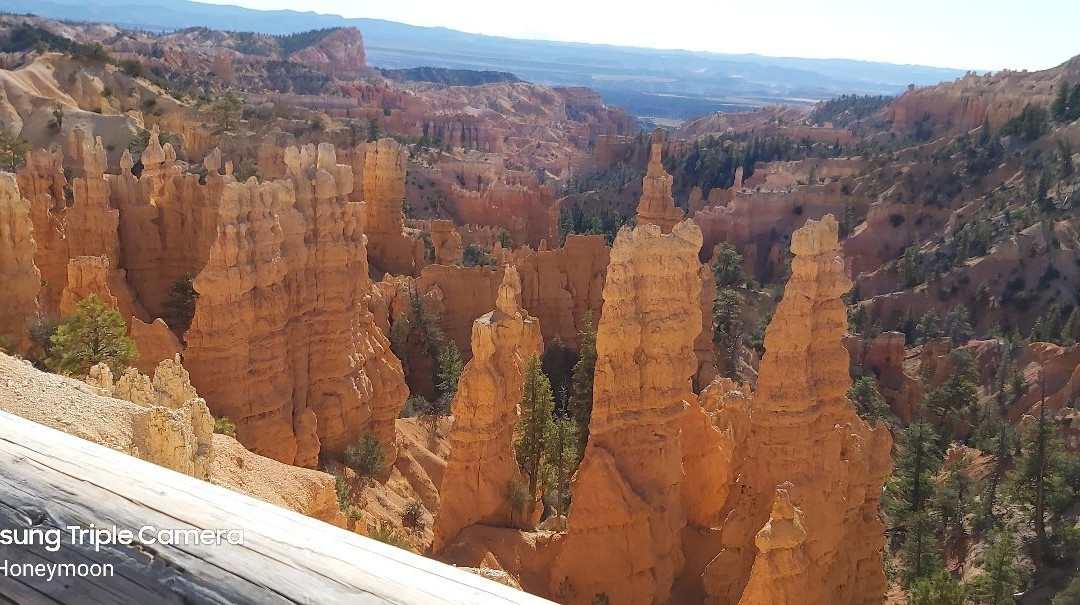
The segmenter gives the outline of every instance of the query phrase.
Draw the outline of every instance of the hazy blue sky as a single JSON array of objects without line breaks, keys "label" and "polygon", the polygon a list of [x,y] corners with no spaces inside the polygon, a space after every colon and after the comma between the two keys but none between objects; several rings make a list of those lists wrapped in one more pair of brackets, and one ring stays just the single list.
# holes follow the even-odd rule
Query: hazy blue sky
[{"label": "hazy blue sky", "polygon": [[336,0],[201,0],[264,9],[288,9],[373,18],[501,36],[736,53],[825,58],[836,57],[983,70],[1048,68],[1080,53],[1080,0],[784,0],[749,1],[713,0],[653,0],[647,3],[638,1],[552,0],[525,3],[506,0],[374,0],[359,2]]}]

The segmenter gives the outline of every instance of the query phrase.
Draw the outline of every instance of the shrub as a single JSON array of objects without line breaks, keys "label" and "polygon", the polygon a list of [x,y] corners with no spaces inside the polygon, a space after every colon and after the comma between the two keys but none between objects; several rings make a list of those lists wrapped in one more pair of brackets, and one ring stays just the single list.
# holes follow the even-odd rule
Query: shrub
[{"label": "shrub", "polygon": [[407,550],[411,550],[412,546],[406,534],[386,521],[379,521],[377,524],[368,526],[368,537],[386,544]]},{"label": "shrub", "polygon": [[388,469],[384,453],[378,440],[372,433],[366,433],[354,444],[349,446],[344,453],[344,464],[355,472],[358,476],[372,478],[384,475]]},{"label": "shrub", "polygon": [[432,413],[433,404],[420,395],[410,395],[407,400],[405,405],[399,415],[399,418],[409,418],[425,416]]},{"label": "shrub", "polygon": [[532,502],[532,496],[527,485],[519,479],[510,479],[507,485],[506,495],[512,510],[512,514],[523,512]]},{"label": "shrub", "polygon": [[418,528],[422,526],[423,505],[417,500],[411,500],[405,509],[402,515],[402,522],[403,526],[413,528]]},{"label": "shrub", "polygon": [[351,506],[351,500],[348,487],[343,476],[339,473],[334,473],[335,481],[335,492],[339,508],[344,511],[349,510]]},{"label": "shrub", "polygon": [[236,427],[234,422],[228,417],[222,417],[215,420],[214,429],[214,433],[222,434],[231,437],[235,438],[236,434]]},{"label": "shrub", "polygon": [[48,358],[51,354],[52,345],[51,340],[58,328],[61,320],[58,316],[52,315],[39,315],[31,319],[28,326],[30,339],[37,349],[36,353],[39,361]]},{"label": "shrub", "polygon": [[125,74],[131,77],[135,78],[144,76],[144,72],[142,64],[140,61],[133,59],[124,59],[119,62],[120,70]]},{"label": "shrub", "polygon": [[465,248],[463,252],[462,266],[466,267],[475,266],[481,266],[496,265],[499,263],[479,247],[473,244],[468,244]]}]

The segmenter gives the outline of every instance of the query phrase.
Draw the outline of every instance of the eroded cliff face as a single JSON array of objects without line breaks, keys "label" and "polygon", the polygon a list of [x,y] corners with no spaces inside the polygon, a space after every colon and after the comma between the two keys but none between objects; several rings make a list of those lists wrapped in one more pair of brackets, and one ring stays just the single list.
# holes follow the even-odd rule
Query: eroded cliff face
[{"label": "eroded cliff face", "polygon": [[499,288],[496,309],[473,322],[472,343],[473,356],[462,372],[452,407],[454,422],[450,433],[451,449],[439,490],[441,503],[434,522],[433,552],[438,553],[457,537],[464,528],[477,524],[507,527],[514,521],[507,493],[508,482],[520,477],[514,451],[514,426],[518,417],[517,405],[521,401],[526,360],[544,350],[539,321],[525,312],[520,305],[521,287],[516,269],[507,268]]},{"label": "eroded cliff face", "polygon": [[[891,469],[891,439],[883,424],[873,429],[858,417],[846,395],[849,388],[848,355],[841,341],[847,326],[846,308],[840,298],[851,286],[838,253],[836,220],[827,215],[821,222],[810,221],[792,235],[792,276],[765,336],[765,352],[752,405],[744,455],[737,456],[743,485],[727,505],[720,552],[706,568],[703,584],[712,603],[765,603],[798,595],[801,602],[879,603],[887,587],[880,553],[885,531],[877,512],[880,490]],[[799,537],[798,524],[805,528],[806,537]]]},{"label": "eroded cliff face", "polygon": [[[684,424],[691,429],[688,413],[700,413],[690,382],[697,369],[694,342],[702,326],[698,251],[702,243],[700,230],[690,222],[682,222],[666,235],[654,224],[622,229],[615,240],[603,292],[604,306],[597,330],[597,361],[589,442],[571,487],[572,499],[564,545],[551,571],[551,592],[569,586],[570,603],[588,603],[600,592],[616,603],[664,602],[670,597],[676,577],[682,573],[685,562],[681,534],[688,524],[686,497],[699,497],[683,491],[689,488],[683,466],[685,455],[702,444],[689,444],[683,434]],[[695,517],[713,517],[712,511],[695,510]]]},{"label": "eroded cliff face", "polygon": [[362,226],[363,205],[347,200],[353,186],[351,168],[337,163],[332,145],[287,150],[285,181],[230,183],[223,191],[217,234],[206,267],[195,277],[194,286],[199,295],[192,324],[185,336],[188,346],[185,356],[193,381],[218,416],[228,416],[237,424],[237,438],[255,453],[300,466],[314,466],[320,452],[338,453],[368,429],[375,433],[392,454],[392,422],[407,395],[397,360],[387,353],[386,339],[375,333],[365,299],[370,292]]},{"label": "eroded cliff face", "polygon": [[546,343],[558,338],[567,348],[576,349],[580,330],[584,327],[585,315],[591,311],[593,326],[599,321],[602,302],[602,295],[610,252],[602,235],[568,235],[564,246],[555,250],[545,250],[532,253],[516,263],[522,281],[522,306],[539,319]]},{"label": "eroded cliff face", "polygon": [[167,302],[171,288],[177,281],[196,274],[206,265],[211,247],[217,236],[218,206],[226,183],[234,180],[226,174],[221,174],[220,152],[216,150],[204,159],[205,184],[201,184],[198,175],[181,171],[175,163],[175,154],[170,144],[158,145],[156,127],[150,134],[150,144],[142,154],[143,171],[138,178],[131,173],[131,157],[122,157],[120,174],[107,176],[113,201],[119,212],[119,237],[121,262],[132,289],[150,317],[164,317],[168,312]]},{"label": "eroded cliff face", "polygon": [[22,349],[29,345],[27,319],[33,316],[38,310],[37,296],[41,282],[41,275],[33,260],[36,249],[33,237],[33,224],[30,217],[31,205],[22,196],[13,175],[0,172],[0,284],[0,308],[5,309],[0,315],[0,337],[12,340],[3,347],[12,346]]},{"label": "eroded cliff face", "polygon": [[58,308],[61,295],[66,283],[67,265],[69,257],[67,243],[64,234],[63,216],[66,210],[66,199],[64,190],[67,184],[64,174],[63,157],[60,151],[35,150],[29,153],[25,165],[17,173],[18,186],[22,194],[29,202],[35,245],[34,262],[41,272],[41,289],[39,300],[44,311],[55,313]]},{"label": "eroded cliff face", "polygon": [[300,50],[289,56],[290,61],[302,64],[318,70],[345,78],[354,78],[365,71],[366,57],[361,32],[355,28],[347,27],[331,32],[316,43]]}]

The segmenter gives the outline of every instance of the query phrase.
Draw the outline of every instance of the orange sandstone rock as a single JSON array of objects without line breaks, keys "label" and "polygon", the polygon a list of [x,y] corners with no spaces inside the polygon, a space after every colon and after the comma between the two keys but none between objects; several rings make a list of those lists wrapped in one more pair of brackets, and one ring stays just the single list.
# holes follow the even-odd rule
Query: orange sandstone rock
[{"label": "orange sandstone rock", "polygon": [[41,285],[41,275],[34,263],[36,249],[33,234],[33,223],[30,216],[30,203],[22,197],[14,177],[7,173],[0,173],[0,284],[0,336],[12,339],[10,344],[22,350],[29,346],[28,322],[38,311],[37,295]]},{"label": "orange sandstone rock", "polygon": [[447,265],[462,264],[463,247],[460,235],[454,227],[452,220],[430,220],[429,229],[434,249],[434,259],[436,264]]},{"label": "orange sandstone rock", "polygon": [[642,194],[637,209],[637,225],[657,224],[664,233],[670,232],[675,224],[683,219],[683,212],[674,205],[672,194],[673,177],[665,171],[661,161],[661,150],[663,146],[663,132],[658,129],[653,134],[651,146],[651,154],[643,184]]},{"label": "orange sandstone rock", "polygon": [[129,336],[135,341],[139,356],[133,363],[136,369],[145,374],[152,375],[161,361],[173,358],[182,351],[179,341],[163,320],[159,318],[150,323],[146,323],[135,317],[130,317]]},{"label": "orange sandstone rock", "polygon": [[[404,226],[403,204],[405,192],[404,187],[407,158],[404,148],[393,139],[386,138],[367,144],[364,157],[360,191],[364,206],[364,231],[367,236],[368,257],[370,264],[378,270],[396,274],[415,275],[424,264],[424,251],[422,241],[403,234]],[[356,200],[355,192],[351,199]]]},{"label": "orange sandstone rock", "polygon": [[17,172],[18,185],[23,197],[30,202],[30,215],[36,247],[33,263],[41,270],[41,292],[39,298],[43,313],[58,313],[61,295],[66,283],[68,255],[68,243],[64,235],[64,217],[67,207],[64,189],[68,183],[64,175],[63,156],[59,151],[36,150],[29,153],[24,167]]},{"label": "orange sandstone rock", "polygon": [[516,269],[508,268],[499,289],[495,310],[479,318],[473,323],[472,344],[473,357],[462,371],[452,410],[455,419],[451,431],[451,453],[442,477],[440,491],[441,505],[435,518],[432,551],[438,553],[457,537],[462,530],[475,524],[510,526],[512,512],[507,493],[508,482],[519,477],[513,446],[514,427],[518,414],[516,406],[521,399],[525,365],[528,357],[542,352],[543,344],[539,322],[522,310],[520,304],[521,287]]},{"label": "orange sandstone rock", "polygon": [[187,340],[186,360],[194,383],[218,416],[228,416],[236,423],[238,439],[256,453],[299,466],[314,466],[321,450],[337,454],[367,430],[388,440],[387,424],[404,404],[405,394],[399,368],[366,311],[369,289],[360,204],[347,200],[353,185],[351,168],[337,163],[332,145],[286,150],[286,180],[227,184],[221,202],[217,236],[205,268],[195,278],[194,287],[200,295]]},{"label": "orange sandstone rock", "polygon": [[[885,538],[877,510],[881,487],[891,468],[889,433],[881,423],[874,430],[858,417],[846,395],[849,388],[848,355],[841,342],[847,323],[846,309],[839,297],[851,287],[837,250],[837,224],[830,215],[819,222],[809,221],[792,236],[792,276],[765,336],[765,352],[750,412],[750,427],[740,465],[735,472],[744,476],[743,486],[727,504],[721,551],[706,569],[703,580],[711,603],[762,603],[777,595],[800,595],[801,602],[878,603],[887,588],[880,553]],[[807,534],[802,548],[812,565],[803,573],[796,566],[801,556],[785,545],[779,552],[765,539],[754,548],[754,537],[769,523],[779,486],[786,490],[792,505],[802,511]],[[793,522],[780,506],[784,523]]]},{"label": "orange sandstone rock", "polygon": [[68,276],[60,303],[60,313],[66,316],[74,313],[79,302],[93,294],[105,305],[114,308],[118,308],[117,298],[113,295],[107,282],[109,263],[107,256],[80,256],[70,260],[68,264]]},{"label": "orange sandstone rock", "polygon": [[563,248],[534,252],[516,263],[522,281],[522,306],[539,319],[546,343],[557,337],[567,348],[576,349],[579,331],[583,328],[586,313],[592,310],[592,320],[594,327],[600,319],[603,290],[610,252],[603,237],[598,235],[568,235]]},{"label": "orange sandstone rock", "polygon": [[[561,585],[571,586],[571,603],[588,603],[600,592],[616,603],[666,602],[685,562],[680,536],[689,523],[685,499],[697,497],[685,479],[684,458],[696,446],[720,453],[719,447],[685,443],[683,428],[704,437],[711,428],[686,414],[700,414],[690,383],[697,368],[694,343],[702,324],[698,251],[701,245],[701,231],[690,222],[677,223],[669,234],[662,234],[660,226],[649,224],[620,231],[613,246],[604,289],[604,306],[597,333],[597,361],[589,442],[571,488],[573,495],[564,546],[553,567],[550,590],[555,593]],[[715,520],[717,511],[694,508],[695,521]],[[708,497],[715,505],[722,497]]]}]

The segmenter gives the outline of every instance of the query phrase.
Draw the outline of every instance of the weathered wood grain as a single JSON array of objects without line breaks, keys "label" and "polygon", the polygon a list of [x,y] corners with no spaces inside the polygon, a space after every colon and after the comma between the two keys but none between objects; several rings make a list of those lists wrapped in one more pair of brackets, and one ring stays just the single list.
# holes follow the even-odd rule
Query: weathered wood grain
[{"label": "weathered wood grain", "polygon": [[72,545],[65,529],[63,545],[57,552],[49,552],[42,546],[0,546],[0,563],[111,563],[116,571],[113,577],[55,579],[0,577],[0,603],[391,603],[403,605],[445,603],[542,604],[548,601],[358,535],[14,416],[0,411],[0,529],[37,527],[63,529],[70,525],[125,528],[135,531],[147,525],[162,529],[242,529],[243,545],[108,545],[95,552],[93,545]]}]

